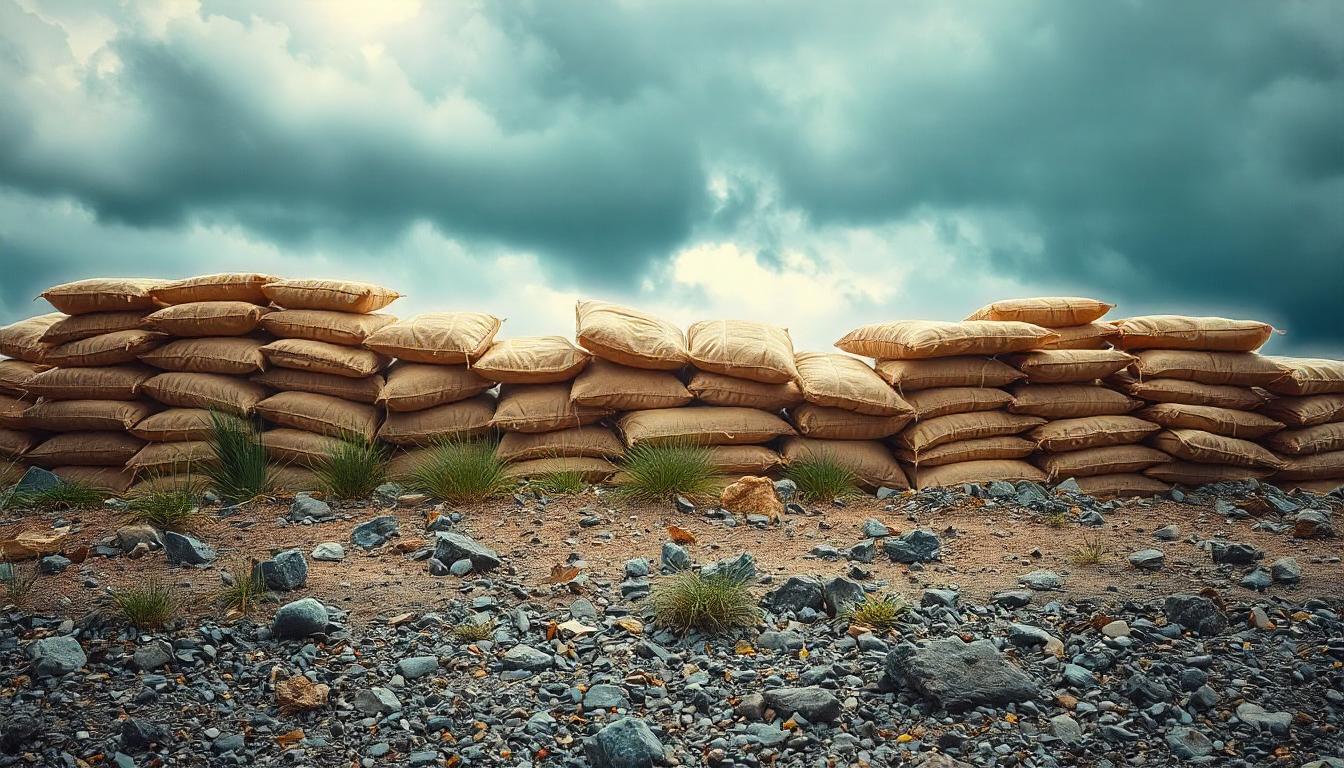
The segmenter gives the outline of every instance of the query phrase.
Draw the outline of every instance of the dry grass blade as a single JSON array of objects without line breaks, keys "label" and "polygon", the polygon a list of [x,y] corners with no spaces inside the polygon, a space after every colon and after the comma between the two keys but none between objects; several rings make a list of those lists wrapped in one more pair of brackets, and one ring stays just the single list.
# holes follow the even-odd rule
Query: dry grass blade
[{"label": "dry grass blade", "polygon": [[161,627],[175,616],[180,605],[173,586],[152,578],[142,584],[114,591],[112,595],[113,602],[122,617],[137,628],[150,629]]},{"label": "dry grass blade", "polygon": [[789,465],[783,475],[796,484],[800,498],[807,501],[827,501],[839,498],[846,498],[859,494],[858,477],[851,468],[827,456],[804,458]]},{"label": "dry grass blade", "polygon": [[706,498],[715,494],[722,479],[713,463],[711,454],[705,447],[682,443],[654,444],[640,443],[632,447],[625,456],[617,492],[622,496],[633,501],[644,502],[665,501],[679,495],[695,498]]},{"label": "dry grass blade", "polygon": [[719,634],[737,629],[755,626],[760,616],[754,597],[745,583],[725,576],[704,576],[697,572],[685,571],[666,577],[655,584],[651,595],[656,623],[662,627],[683,634],[696,631],[708,634]]}]

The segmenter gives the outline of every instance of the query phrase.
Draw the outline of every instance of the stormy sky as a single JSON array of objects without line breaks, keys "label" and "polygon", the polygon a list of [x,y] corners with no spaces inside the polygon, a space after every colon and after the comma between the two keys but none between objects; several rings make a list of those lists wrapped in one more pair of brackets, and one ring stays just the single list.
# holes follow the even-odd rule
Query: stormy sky
[{"label": "stormy sky", "polygon": [[0,322],[46,310],[31,298],[48,284],[97,275],[181,276],[221,270],[259,270],[295,277],[350,277],[380,282],[408,294],[388,310],[401,316],[432,309],[483,309],[508,318],[504,334],[572,333],[574,299],[598,296],[642,306],[684,323],[716,316],[768,320],[790,327],[799,348],[824,348],[851,326],[885,318],[957,319],[994,298],[1062,293],[1095,296],[1119,303],[1113,315],[1165,312],[1260,318],[1284,330],[1271,350],[1344,357],[1344,2],[1261,2],[805,2],[320,2],[0,0]]}]

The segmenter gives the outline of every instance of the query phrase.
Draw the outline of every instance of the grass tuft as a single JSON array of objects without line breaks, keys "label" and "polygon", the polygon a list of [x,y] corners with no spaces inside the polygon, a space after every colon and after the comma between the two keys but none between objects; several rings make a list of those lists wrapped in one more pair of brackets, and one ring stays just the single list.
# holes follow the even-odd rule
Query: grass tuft
[{"label": "grass tuft", "polygon": [[207,464],[205,471],[215,489],[224,500],[231,502],[249,501],[267,492],[270,488],[271,476],[267,455],[256,429],[250,424],[238,418],[212,411],[210,441],[215,460]]},{"label": "grass tuft", "polygon": [[369,497],[386,479],[386,451],[379,443],[358,439],[354,440],[343,440],[338,448],[330,455],[325,457],[314,466],[314,470],[325,492],[335,499],[349,499]]},{"label": "grass tuft", "polygon": [[701,446],[679,442],[663,444],[638,443],[626,453],[619,479],[618,494],[632,501],[643,502],[665,501],[677,495],[702,498],[711,496],[718,491],[721,479],[709,450]]},{"label": "grass tuft", "polygon": [[40,491],[11,493],[5,506],[45,511],[52,510],[85,508],[100,505],[108,496],[107,492],[79,483],[63,481],[60,485]]},{"label": "grass tuft", "polygon": [[1105,559],[1106,548],[1101,536],[1090,537],[1084,536],[1082,545],[1075,549],[1071,558],[1074,563],[1081,566],[1099,564]]},{"label": "grass tuft", "polygon": [[128,499],[128,518],[130,522],[147,524],[160,529],[178,531],[190,531],[200,520],[200,510],[196,502],[196,494],[189,490],[176,489],[160,491],[148,491]]},{"label": "grass tuft", "polygon": [[1062,511],[1055,511],[1045,517],[1044,523],[1051,528],[1057,529],[1065,527],[1069,519],[1067,514]]},{"label": "grass tuft", "polygon": [[854,496],[859,494],[857,475],[851,468],[827,456],[807,458],[791,463],[784,472],[784,476],[796,484],[799,496],[806,501],[829,501],[834,499]]},{"label": "grass tuft", "polygon": [[[18,563],[5,563],[7,574],[0,581],[3,585],[7,600],[17,606],[25,606],[37,580],[38,573],[36,567],[23,567]],[[0,550],[2,556],[4,550]]]},{"label": "grass tuft", "polygon": [[882,596],[867,594],[862,602],[847,606],[837,614],[850,624],[880,630],[886,630],[895,626],[901,615],[907,611],[909,607],[905,600],[896,595],[886,595]]},{"label": "grass tuft", "polygon": [[236,612],[246,618],[266,594],[265,586],[254,561],[244,562],[227,569],[229,578],[218,594],[218,599],[226,611]]},{"label": "grass tuft", "polygon": [[439,443],[431,449],[427,458],[411,475],[411,485],[418,490],[443,501],[458,503],[479,501],[503,492],[512,486],[512,482],[505,472],[505,463],[497,456],[494,443],[482,440],[472,441],[455,439]]},{"label": "grass tuft", "polygon": [[684,571],[661,579],[654,585],[651,596],[656,625],[682,634],[697,631],[707,634],[715,634],[754,626],[759,619],[759,611],[747,584],[726,576],[717,575],[706,577],[695,571]]},{"label": "grass tuft", "polygon": [[489,639],[493,633],[494,627],[492,623],[463,622],[453,626],[452,635],[457,642],[463,644],[479,642]]},{"label": "grass tuft", "polygon": [[128,622],[138,628],[149,629],[161,627],[175,616],[179,607],[179,601],[174,589],[171,585],[152,578],[139,585],[114,591],[112,595],[112,599],[120,615]]},{"label": "grass tuft", "polygon": [[582,493],[586,486],[581,474],[576,472],[554,472],[533,477],[529,483],[529,488],[547,495],[572,495]]}]

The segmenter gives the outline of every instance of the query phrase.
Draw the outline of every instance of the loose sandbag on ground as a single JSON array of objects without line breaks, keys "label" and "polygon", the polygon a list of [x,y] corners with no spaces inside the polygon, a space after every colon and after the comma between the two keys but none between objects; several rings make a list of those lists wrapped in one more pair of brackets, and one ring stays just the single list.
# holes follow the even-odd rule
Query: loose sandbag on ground
[{"label": "loose sandbag on ground", "polygon": [[386,382],[377,398],[377,402],[384,405],[391,411],[410,412],[467,399],[493,388],[494,383],[485,379],[464,365],[439,365],[399,362],[388,371]]},{"label": "loose sandbag on ground", "polygon": [[247,375],[266,370],[266,358],[263,353],[264,341],[252,338],[241,338],[205,337],[171,341],[139,356],[139,360],[162,370],[237,375]]},{"label": "loose sandbag on ground", "polygon": [[153,405],[139,401],[83,400],[63,400],[59,401],[41,401],[24,410],[21,418],[24,428],[52,432],[76,432],[125,431],[157,410]]},{"label": "loose sandbag on ground", "polygon": [[573,382],[570,392],[570,399],[578,405],[624,411],[677,407],[688,404],[694,397],[672,372],[629,367],[595,357]]},{"label": "loose sandbag on ground", "polygon": [[779,453],[763,445],[721,445],[719,446],[707,446],[711,464],[717,472],[728,476],[755,475],[765,475],[779,468],[783,461]]},{"label": "loose sandbag on ground", "polygon": [[1173,460],[1161,450],[1139,445],[1118,445],[1038,455],[1033,460],[1047,475],[1051,483],[1071,477],[1077,478],[1116,473],[1137,473],[1152,466]]},{"label": "loose sandbag on ground", "polygon": [[221,337],[242,336],[256,331],[263,316],[269,312],[268,308],[245,302],[233,301],[205,301],[177,305],[158,310],[144,317],[144,325],[147,329],[180,337]]},{"label": "loose sandbag on ground", "polygon": [[479,436],[489,431],[495,410],[495,399],[488,395],[479,395],[473,398],[409,413],[389,412],[378,432],[378,439],[397,445],[429,445],[442,441]]},{"label": "loose sandbag on ground", "polygon": [[259,415],[271,423],[353,441],[374,442],[381,421],[380,412],[376,407],[330,396],[304,392],[280,392],[257,403],[254,410]]},{"label": "loose sandbag on ground", "polygon": [[270,303],[262,289],[264,285],[282,280],[276,276],[254,273],[216,273],[167,282],[152,289],[150,294],[157,302],[168,305],[177,305],[198,302],[214,302],[235,301],[263,305]]},{"label": "loose sandbag on ground", "polygon": [[576,347],[562,336],[540,336],[509,339],[495,342],[472,367],[478,374],[491,380],[509,384],[546,384],[570,381],[577,376],[592,359],[589,353]]},{"label": "loose sandbag on ground", "polygon": [[20,360],[6,359],[0,359],[0,392],[23,396],[26,392],[25,384],[33,377],[49,369],[45,366]]},{"label": "loose sandbag on ground", "polygon": [[273,461],[308,466],[319,464],[341,447],[341,441],[337,438],[289,428],[269,429],[261,433],[260,440],[268,455]]},{"label": "loose sandbag on ground", "polygon": [[1133,396],[1152,403],[1172,403],[1209,406],[1241,410],[1253,410],[1265,405],[1266,398],[1253,389],[1226,385],[1211,385],[1174,379],[1151,379],[1140,381],[1125,374],[1118,374],[1107,379],[1106,383]]},{"label": "loose sandbag on ground", "polygon": [[1214,407],[1171,403],[1158,403],[1138,411],[1136,416],[1168,428],[1183,428],[1200,430],[1220,435],[1251,440],[1259,439],[1283,429],[1284,424],[1271,418],[1263,413]]},{"label": "loose sandbag on ground", "polygon": [[318,310],[278,310],[263,316],[260,321],[261,328],[275,337],[291,339],[302,339],[346,346],[361,346],[370,335],[396,321],[395,316],[384,314],[363,314]]},{"label": "loose sandbag on ground", "polygon": [[849,468],[861,485],[869,489],[884,487],[896,489],[903,489],[911,487],[905,473],[882,442],[866,440],[820,440],[796,437],[790,437],[781,442],[780,454],[786,466],[806,460],[822,461],[829,460]]},{"label": "loose sandbag on ground", "polygon": [[280,367],[358,378],[366,377],[380,372],[388,362],[386,358],[374,351],[303,339],[282,339],[265,345],[261,349],[270,364]]},{"label": "loose sandbag on ground", "polygon": [[[213,423],[210,410],[190,408],[170,408],[146,417],[129,429],[130,434],[147,441],[157,443],[166,442],[205,441],[211,438],[213,431]],[[219,412],[218,418],[240,427],[246,426],[246,422],[239,417]]]},{"label": "loose sandbag on ground", "polygon": [[606,459],[589,457],[557,457],[528,460],[508,464],[504,469],[504,474],[511,478],[522,478],[561,474],[577,474],[585,483],[601,483],[609,479],[619,469]]},{"label": "loose sandbag on ground", "polygon": [[1263,445],[1276,453],[1297,456],[1344,450],[1344,422],[1335,422],[1303,428],[1281,431],[1262,440]]},{"label": "loose sandbag on ground", "polygon": [[625,451],[624,444],[612,430],[604,426],[591,425],[540,433],[504,432],[496,449],[496,455],[503,461],[524,461],[538,459],[564,457],[590,457],[614,459],[622,457]]},{"label": "loose sandbag on ground", "polygon": [[687,331],[688,356],[697,369],[765,383],[783,383],[796,380],[797,375],[791,338],[786,328],[758,322],[731,320],[716,320],[695,322]]},{"label": "loose sandbag on ground", "polygon": [[370,334],[364,341],[365,346],[403,361],[442,365],[460,365],[477,360],[489,350],[502,322],[492,315],[478,312],[437,312],[423,314],[392,323]]},{"label": "loose sandbag on ground", "polygon": [[1118,347],[1125,350],[1166,349],[1241,352],[1253,352],[1265,343],[1273,332],[1272,326],[1262,322],[1211,317],[1193,317],[1170,315],[1151,315],[1113,321],[1120,331],[1120,336],[1115,342]]},{"label": "loose sandbag on ground", "polygon": [[45,330],[40,339],[41,343],[53,346],[115,332],[143,329],[144,319],[151,313],[141,310],[114,312],[102,312],[71,316],[63,316]]},{"label": "loose sandbag on ground", "polygon": [[132,474],[119,467],[95,466],[62,466],[50,470],[65,482],[118,494],[126,492],[134,480]]},{"label": "loose sandbag on ground", "polygon": [[680,328],[645,312],[604,302],[588,300],[576,303],[576,339],[580,345],[598,357],[618,364],[637,368],[659,370],[678,370],[689,362],[685,338]]},{"label": "loose sandbag on ground", "polygon": [[569,397],[570,385],[564,382],[555,384],[523,385],[507,385],[502,388],[492,424],[504,430],[531,433],[544,432],[592,424],[615,413],[609,409],[588,407],[574,404]]},{"label": "loose sandbag on ground", "polygon": [[156,375],[157,371],[146,366],[135,364],[127,365],[84,368],[53,368],[35,374],[22,385],[29,398],[44,398],[54,400],[86,399],[91,400],[135,400],[144,382]]},{"label": "loose sandbag on ground", "polygon": [[1024,379],[1026,375],[1006,363],[986,357],[946,357],[933,359],[915,360],[878,360],[875,369],[878,375],[904,395],[914,391],[936,388],[963,387],[989,388],[1005,386]]},{"label": "loose sandbag on ground", "polygon": [[1111,342],[1119,337],[1119,329],[1112,323],[1099,321],[1083,325],[1051,328],[1058,336],[1057,340],[1042,345],[1040,349],[1106,349]]},{"label": "loose sandbag on ground", "polygon": [[1170,491],[1171,484],[1140,474],[1103,474],[1094,476],[1075,479],[1079,487],[1086,494],[1101,497],[1114,496],[1123,497],[1160,495]]},{"label": "loose sandbag on ground", "polygon": [[846,355],[810,352],[799,352],[795,358],[798,382],[806,401],[816,405],[842,409],[873,416],[913,416],[913,408],[904,400],[864,361]]},{"label": "loose sandbag on ground", "polygon": [[1014,399],[1007,409],[1013,413],[1038,416],[1050,419],[1063,419],[1126,414],[1143,403],[1122,393],[1101,386],[1085,384],[1019,384],[1010,389]]},{"label": "loose sandbag on ground", "polygon": [[1285,376],[1283,370],[1268,358],[1252,353],[1191,351],[1187,350],[1146,350],[1138,353],[1134,368],[1140,379],[1166,378],[1193,381],[1204,384],[1247,387],[1267,385]]},{"label": "loose sandbag on ground", "polygon": [[888,323],[866,325],[852,331],[836,342],[836,347],[853,354],[880,359],[897,359],[901,360],[965,356],[992,355],[1032,350],[1057,339],[1057,335],[1048,329],[1027,323],[977,320],[956,322],[910,320]]},{"label": "loose sandbag on ground", "polygon": [[1016,321],[1051,328],[1085,325],[1099,319],[1116,305],[1094,299],[1079,297],[1035,297],[1016,299],[1000,300],[987,305],[968,316],[966,320]]},{"label": "loose sandbag on ground", "polygon": [[251,377],[251,381],[275,390],[306,392],[336,397],[358,403],[375,404],[383,393],[385,381],[381,375],[354,378],[317,372],[283,368],[275,368]]},{"label": "loose sandbag on ground", "polygon": [[942,416],[963,413],[998,410],[1005,408],[1013,399],[1009,393],[998,388],[978,387],[947,387],[933,389],[919,390],[903,396],[914,410],[916,419],[922,421]]},{"label": "loose sandbag on ground", "polygon": [[716,406],[747,407],[776,412],[782,409],[800,405],[804,402],[802,392],[796,382],[791,381],[783,383],[771,384],[711,372],[695,371],[685,386],[702,404]]},{"label": "loose sandbag on ground", "polygon": [[60,313],[50,313],[18,321],[0,328],[0,354],[31,363],[42,363],[45,355],[52,345],[44,343],[41,339],[48,329],[65,317]]},{"label": "loose sandbag on ground", "polygon": [[1291,426],[1310,426],[1344,420],[1344,394],[1328,394],[1296,397],[1282,397],[1271,400],[1259,413]]},{"label": "loose sandbag on ground", "polygon": [[217,462],[217,456],[210,441],[181,441],[180,442],[152,443],[146,445],[126,463],[126,469],[138,476],[178,476],[195,475],[204,481],[205,477],[201,469]]},{"label": "loose sandbag on ground", "polygon": [[885,438],[900,432],[914,417],[908,413],[889,416],[870,416],[843,409],[805,404],[788,410],[789,419],[800,434],[812,438],[850,440],[872,440]]},{"label": "loose sandbag on ground", "polygon": [[781,436],[793,435],[794,431],[784,420],[773,414],[757,409],[741,407],[688,406],[680,408],[660,409],[627,413],[619,419],[618,428],[628,446],[639,444],[688,443],[702,445],[735,445],[764,443]]},{"label": "loose sandbag on ground", "polygon": [[1344,451],[1332,451],[1304,456],[1287,457],[1283,468],[1272,476],[1275,481],[1288,480],[1320,480],[1344,477]]},{"label": "loose sandbag on ground", "polygon": [[48,349],[41,359],[45,364],[62,367],[85,367],[115,365],[137,362],[138,356],[155,348],[168,338],[165,334],[142,330],[115,332],[67,343]]},{"label": "loose sandbag on ground", "polygon": [[1266,449],[1252,442],[1192,429],[1169,429],[1159,433],[1148,440],[1151,445],[1183,461],[1198,463],[1278,469],[1283,467],[1284,462]]},{"label": "loose sandbag on ground", "polygon": [[264,284],[262,290],[264,296],[282,308],[322,310],[364,314],[374,312],[387,306],[401,296],[398,292],[366,282],[317,279],[301,280],[280,280]]},{"label": "loose sandbag on ground", "polygon": [[1278,395],[1297,396],[1328,394],[1344,394],[1344,361],[1321,359],[1272,356],[1266,358],[1283,372],[1283,376],[1266,386],[1270,391]]},{"label": "loose sandbag on ground", "polygon": [[1018,460],[985,460],[964,462],[931,467],[921,467],[914,472],[915,488],[922,489],[936,487],[948,487],[970,484],[979,485],[997,481],[1011,482],[1028,481],[1039,483],[1046,483],[1046,477],[1040,469],[1024,461]]},{"label": "loose sandbag on ground", "polygon": [[27,453],[25,460],[30,463],[45,467],[68,466],[110,466],[121,467],[141,450],[145,443],[139,439],[120,431],[98,432],[68,432],[55,435],[42,442]]},{"label": "loose sandbag on ground", "polygon": [[1009,356],[1009,361],[1027,376],[1027,381],[1034,384],[1045,383],[1072,383],[1091,382],[1111,375],[1124,369],[1134,362],[1134,357],[1118,350],[1041,350]]},{"label": "loose sandbag on ground", "polygon": [[938,466],[946,464],[970,461],[997,459],[1024,459],[1036,451],[1036,445],[1030,441],[1017,436],[998,436],[965,440],[948,443],[917,453],[900,445],[894,446],[893,451],[897,458],[911,465],[920,466]]},{"label": "loose sandbag on ground", "polygon": [[1046,423],[1044,418],[993,411],[947,415],[915,423],[907,428],[895,438],[895,444],[907,450],[918,457],[926,451],[941,445],[967,440],[1000,436],[1009,436],[1021,434]]},{"label": "loose sandbag on ground", "polygon": [[156,309],[159,305],[152,296],[153,290],[166,284],[167,280],[140,278],[95,278],[66,283],[49,288],[39,294],[58,310],[69,315],[77,315],[95,312]]},{"label": "loose sandbag on ground", "polygon": [[219,374],[179,372],[167,372],[156,376],[141,384],[141,391],[160,403],[174,407],[211,409],[244,416],[250,414],[257,403],[269,395],[266,387],[247,380]]},{"label": "loose sandbag on ground", "polygon": [[1038,427],[1026,435],[1042,450],[1049,452],[1062,452],[1109,446],[1133,444],[1161,431],[1161,427],[1154,423],[1127,414],[1054,420]]}]

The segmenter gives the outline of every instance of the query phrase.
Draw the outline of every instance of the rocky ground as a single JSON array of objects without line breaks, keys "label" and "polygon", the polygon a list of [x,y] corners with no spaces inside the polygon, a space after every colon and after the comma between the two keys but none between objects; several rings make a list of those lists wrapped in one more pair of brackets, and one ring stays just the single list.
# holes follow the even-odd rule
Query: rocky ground
[{"label": "rocky ground", "polygon": [[[455,509],[388,487],[364,503],[332,505],[310,497],[205,509],[206,520],[189,536],[125,527],[115,501],[103,509],[44,514],[6,509],[0,536],[68,529],[60,556],[47,558],[23,609],[8,605],[0,617],[0,766],[428,765],[763,766],[1344,765],[1344,579],[1333,529],[1344,498],[1295,495],[1247,482],[1154,500],[1110,502],[1028,484],[914,493],[835,504],[791,504],[777,520],[684,503],[634,507],[597,493],[549,500],[525,493],[495,504]],[[758,626],[725,637],[675,636],[655,625],[647,595],[665,573],[686,566],[736,572],[749,580],[763,610]],[[158,578],[178,586],[183,616],[164,631],[136,632],[108,610],[108,591]],[[224,617],[214,598],[228,565],[258,560],[276,599],[249,618]],[[902,595],[911,605],[889,632],[851,626],[835,609],[870,593]]]}]

